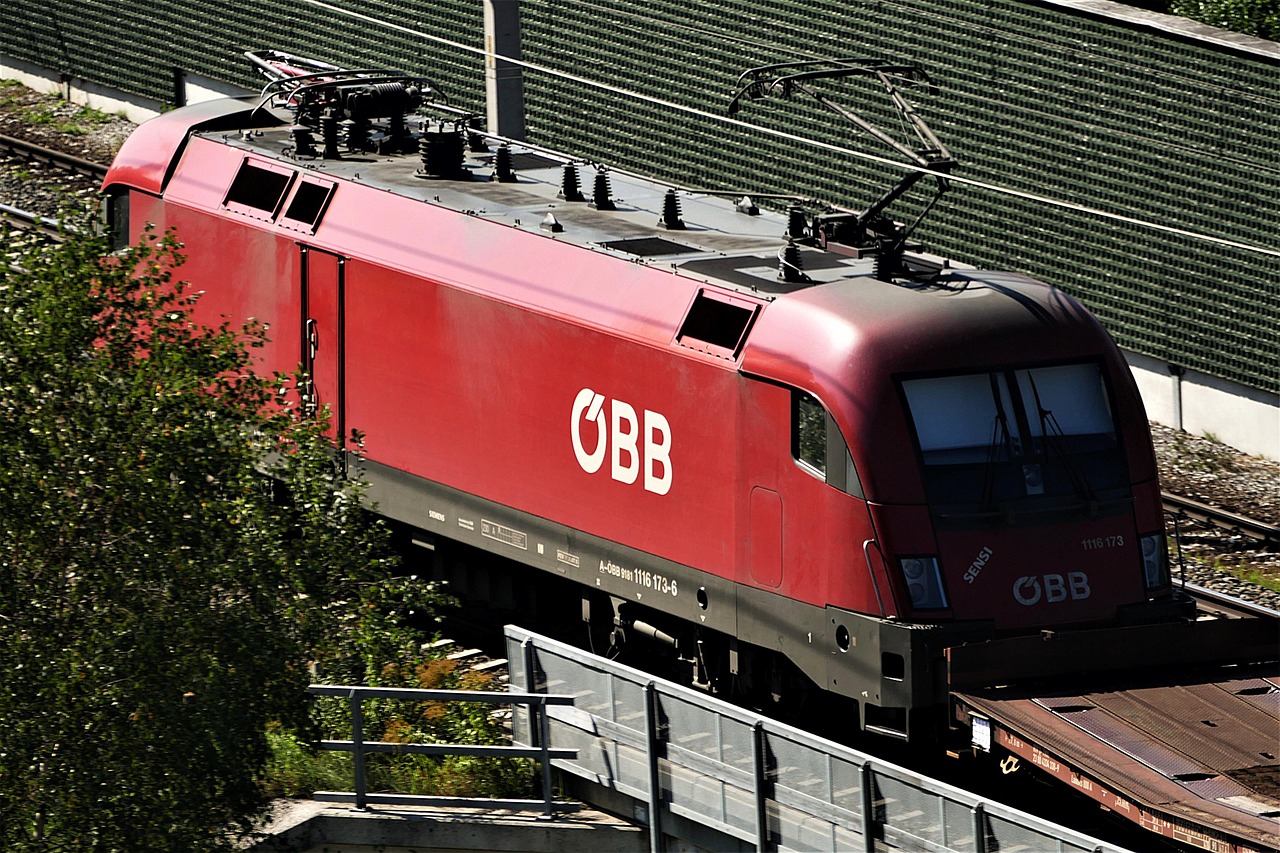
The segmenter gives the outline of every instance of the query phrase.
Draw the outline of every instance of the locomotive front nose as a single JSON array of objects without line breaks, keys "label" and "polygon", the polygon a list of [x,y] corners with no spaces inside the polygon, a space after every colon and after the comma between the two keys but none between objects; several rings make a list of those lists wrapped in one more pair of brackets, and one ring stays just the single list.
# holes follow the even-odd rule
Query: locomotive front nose
[{"label": "locomotive front nose", "polygon": [[990,619],[999,630],[1093,622],[1113,618],[1121,605],[1142,602],[1147,596],[1138,544],[1130,515],[1119,513],[1103,518],[1064,517],[1011,523],[1001,527],[971,530],[946,530],[938,533],[955,619]]},{"label": "locomotive front nose", "polygon": [[932,555],[903,554],[899,560],[901,579],[914,611],[952,619],[992,619],[998,628],[1020,628],[1110,619],[1121,605],[1144,601],[1149,591],[1167,584],[1160,533],[1139,533],[1134,514],[1135,500],[1103,364],[1099,360],[1076,363],[994,368],[986,371],[907,377],[899,382],[914,433],[919,470],[936,549]]}]

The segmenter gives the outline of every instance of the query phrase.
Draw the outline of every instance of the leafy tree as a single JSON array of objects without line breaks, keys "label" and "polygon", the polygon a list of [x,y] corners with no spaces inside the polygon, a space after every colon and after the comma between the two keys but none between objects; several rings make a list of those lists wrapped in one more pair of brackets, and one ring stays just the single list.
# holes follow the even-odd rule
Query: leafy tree
[{"label": "leafy tree", "polygon": [[0,267],[0,582],[0,848],[17,851],[185,851],[232,849],[264,805],[258,782],[267,754],[268,722],[305,730],[306,663],[357,614],[388,569],[384,533],[359,508],[360,488],[340,475],[320,421],[298,417],[281,378],[260,378],[251,371],[253,349],[265,341],[261,326],[202,328],[190,319],[194,297],[171,272],[182,263],[175,237],[150,235],[138,246],[110,256],[101,240],[82,236],[51,247],[4,233],[7,257]]},{"label": "leafy tree", "polygon": [[1171,0],[1168,9],[1170,13],[1213,26],[1269,40],[1280,40],[1280,0]]}]

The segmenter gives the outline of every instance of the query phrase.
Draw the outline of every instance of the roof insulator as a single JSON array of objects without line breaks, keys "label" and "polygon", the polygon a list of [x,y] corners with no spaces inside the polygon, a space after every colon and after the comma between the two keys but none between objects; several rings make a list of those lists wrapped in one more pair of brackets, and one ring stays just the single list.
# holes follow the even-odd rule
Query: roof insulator
[{"label": "roof insulator", "polygon": [[788,221],[786,235],[789,239],[801,240],[810,236],[810,232],[803,207],[797,204],[789,207],[787,212],[788,216]]},{"label": "roof insulator", "polygon": [[394,112],[387,120],[387,126],[385,134],[378,139],[374,148],[379,155],[384,155],[410,152],[417,146],[407,129],[404,116]]},{"label": "roof insulator", "polygon": [[422,165],[415,173],[418,177],[430,179],[457,179],[466,177],[466,172],[463,166],[465,158],[464,140],[460,129],[441,126],[437,128],[425,128],[419,140],[419,149]]},{"label": "roof insulator", "polygon": [[489,151],[485,138],[481,133],[477,132],[480,126],[480,118],[477,116],[472,116],[466,121],[468,145],[469,150],[473,153],[481,153]]},{"label": "roof insulator", "polygon": [[340,159],[341,155],[339,151],[339,120],[331,111],[327,111],[320,118],[320,122],[323,144],[323,159]]},{"label": "roof insulator", "polygon": [[513,167],[511,150],[509,144],[504,142],[500,146],[496,153],[494,163],[494,173],[490,176],[491,181],[508,183],[517,181],[517,177]]},{"label": "roof insulator", "polygon": [[589,206],[602,210],[616,210],[616,206],[611,197],[612,192],[607,170],[602,167],[595,174],[593,189],[593,196]]},{"label": "roof insulator", "polygon": [[348,151],[357,153],[371,150],[370,137],[370,123],[365,120],[346,119],[339,122],[341,130],[341,137],[345,144]]},{"label": "roof insulator", "polygon": [[580,188],[578,172],[576,164],[568,163],[563,165],[562,187],[558,197],[570,202],[580,202],[587,201]]},{"label": "roof insulator", "polygon": [[305,125],[297,124],[290,127],[289,131],[293,138],[293,156],[313,158],[318,157],[318,152],[315,147],[312,129]]},{"label": "roof insulator", "polygon": [[668,189],[664,196],[662,217],[658,224],[670,230],[682,230],[686,227],[681,217],[681,207],[679,198],[674,189]]},{"label": "roof insulator", "polygon": [[801,252],[794,242],[789,239],[786,246],[779,251],[779,280],[791,283],[809,283],[813,280],[803,272]]},{"label": "roof insulator", "polygon": [[905,272],[902,260],[902,254],[900,248],[882,246],[875,256],[874,263],[874,274],[877,280],[892,283],[897,277]]}]

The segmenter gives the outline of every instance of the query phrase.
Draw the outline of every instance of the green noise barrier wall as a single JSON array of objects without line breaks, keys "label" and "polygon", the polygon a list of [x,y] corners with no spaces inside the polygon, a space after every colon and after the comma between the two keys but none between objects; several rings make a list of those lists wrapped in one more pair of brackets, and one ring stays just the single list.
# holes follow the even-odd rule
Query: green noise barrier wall
[{"label": "green noise barrier wall", "polygon": [[[521,8],[529,139],[616,167],[666,177],[675,185],[810,196],[854,208],[866,206],[902,174],[900,169],[722,121],[739,72],[780,61],[844,56],[885,58],[921,64],[938,86],[904,91],[959,162],[956,176],[1062,202],[1064,206],[958,183],[917,232],[929,250],[975,265],[1019,270],[1059,286],[1095,310],[1121,346],[1270,392],[1280,392],[1280,159],[1280,49],[1266,43],[1248,51],[1084,12],[1084,5],[992,0],[720,0],[693,4],[671,0],[523,0]],[[0,53],[141,96],[172,102],[175,68],[245,85],[256,85],[240,52],[271,46],[353,67],[397,67],[438,81],[455,105],[484,112],[482,0],[252,0],[203,2],[12,0],[0,6]],[[893,152],[811,100],[747,102],[740,120],[884,158]],[[833,97],[889,129],[898,124],[883,93],[861,78],[825,87]],[[899,220],[915,217],[919,192],[890,209]],[[555,76],[542,69],[569,73],[609,88]],[[1102,218],[1076,208],[1104,210],[1117,218]],[[1199,233],[1241,246],[1206,242]]]}]

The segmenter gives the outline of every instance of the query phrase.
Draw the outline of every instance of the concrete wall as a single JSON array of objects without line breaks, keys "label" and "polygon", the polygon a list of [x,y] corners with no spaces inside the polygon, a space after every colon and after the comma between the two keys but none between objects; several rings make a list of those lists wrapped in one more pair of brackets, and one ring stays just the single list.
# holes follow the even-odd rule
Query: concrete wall
[{"label": "concrete wall", "polygon": [[1207,374],[1181,368],[1142,354],[1126,352],[1125,356],[1135,377],[1150,419],[1158,423],[1196,434],[1209,436],[1251,454],[1280,459],[1280,395],[1250,388]]},{"label": "concrete wall", "polygon": [[135,123],[139,123],[157,114],[162,108],[162,102],[140,96],[127,95],[83,79],[72,77],[10,57],[0,55],[0,79],[14,79],[36,91],[59,95],[70,102],[88,106],[106,113],[123,115]]},{"label": "concrete wall", "polygon": [[[17,80],[33,90],[58,95],[70,102],[87,106],[112,115],[122,115],[136,123],[140,123],[158,114],[166,106],[159,101],[136,95],[131,95],[76,77],[71,77],[49,69],[39,67],[15,58],[0,55],[0,78]],[[224,97],[236,97],[254,94],[251,90],[190,71],[175,71],[174,87],[175,101],[180,104],[191,104]]]},{"label": "concrete wall", "polygon": [[485,808],[482,799],[472,808],[396,807],[374,807],[363,810],[308,801],[277,801],[277,817],[263,830],[267,837],[251,849],[251,853],[443,853],[450,851],[476,853],[638,853],[649,849],[649,830],[586,806],[545,820],[538,814]]}]

